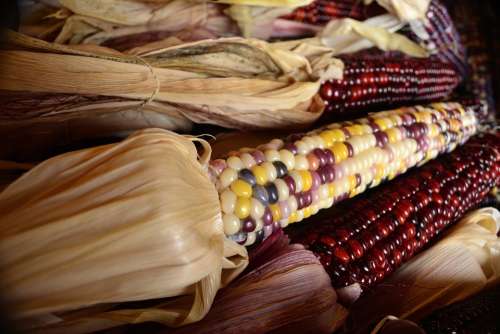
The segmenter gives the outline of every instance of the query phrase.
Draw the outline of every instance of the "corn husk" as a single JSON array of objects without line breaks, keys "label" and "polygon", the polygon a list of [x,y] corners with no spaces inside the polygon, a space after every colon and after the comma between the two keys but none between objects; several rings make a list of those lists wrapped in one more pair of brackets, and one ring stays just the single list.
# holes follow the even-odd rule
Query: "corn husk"
[{"label": "corn husk", "polygon": [[333,50],[333,55],[337,55],[356,52],[369,48],[376,47],[384,51],[399,51],[413,57],[425,57],[429,56],[428,52],[423,48],[406,37],[395,32],[404,26],[405,24],[395,17],[389,14],[385,14],[371,18],[361,22],[353,19],[348,18],[330,21],[330,23],[313,38],[295,40],[275,43],[280,47],[291,50],[299,44],[306,44],[327,47]]},{"label": "corn husk", "polygon": [[443,239],[429,249],[418,255],[398,270],[386,281],[371,291],[367,291],[351,308],[350,323],[355,324],[353,332],[364,332],[368,326],[382,317],[388,315],[392,315],[404,319],[417,320],[437,309],[468,297],[476,293],[490,284],[497,283],[500,277],[500,239],[497,235],[500,230],[500,212],[492,208],[487,208],[471,212],[448,231]]},{"label": "corn husk", "polygon": [[94,1],[64,0],[60,2],[66,10],[70,10],[71,15],[59,15],[65,23],[54,42],[68,44],[88,44],[105,45],[123,51],[134,46],[139,46],[149,41],[161,40],[176,33],[197,28],[203,28],[212,38],[220,36],[237,35],[237,28],[231,20],[222,13],[222,9],[219,5],[202,2],[175,0],[160,4],[130,0],[124,1],[109,0],[103,1]]},{"label": "corn husk", "polygon": [[211,310],[205,319],[197,323],[183,327],[166,333],[184,334],[191,333],[265,333],[332,333],[337,324],[336,317],[339,307],[336,303],[336,297],[335,292],[331,286],[330,279],[314,254],[299,245],[289,245],[275,253],[273,258],[260,265],[225,288],[217,297]]},{"label": "corn husk", "polygon": [[[224,237],[217,192],[206,171],[211,148],[203,140],[181,136],[164,130],[152,129],[135,133],[123,142],[68,153],[48,160],[35,167],[7,187],[0,195],[0,263],[2,296],[13,316],[23,325],[37,327],[40,332],[49,332],[46,326],[64,333],[82,333],[123,324],[156,321],[173,327],[200,320],[208,311],[218,289],[232,280],[247,264],[246,249]],[[140,308],[128,307],[114,308],[116,303],[162,298],[170,297],[162,304]],[[203,146],[203,153],[199,158],[194,142]]]},{"label": "corn husk", "polygon": [[398,17],[401,21],[408,22],[414,20],[418,20],[425,19],[426,14],[429,7],[430,0],[364,0],[365,5],[369,5],[375,1],[381,6],[385,8],[389,13],[393,14]]},{"label": "corn husk", "polygon": [[[342,73],[342,62],[332,58],[329,50],[306,56],[287,50],[283,50],[265,42],[251,39],[231,38],[204,41],[170,46],[150,45],[134,49],[134,55],[127,55],[97,46],[85,46],[71,47],[46,42],[11,33],[10,45],[7,50],[0,51],[3,78],[0,82],[1,102],[12,101],[0,113],[3,122],[1,127],[2,135],[21,136],[20,127],[30,129],[31,124],[56,123],[61,125],[71,119],[84,119],[87,124],[100,123],[102,127],[110,123],[118,132],[134,130],[147,123],[149,127],[160,127],[188,131],[192,122],[213,124],[230,128],[247,129],[283,128],[287,129],[307,127],[322,115],[323,105],[317,94],[321,81],[330,77],[340,77]],[[114,120],[118,119],[131,120],[130,128],[126,129],[126,120],[120,125],[105,121],[107,117]]]}]

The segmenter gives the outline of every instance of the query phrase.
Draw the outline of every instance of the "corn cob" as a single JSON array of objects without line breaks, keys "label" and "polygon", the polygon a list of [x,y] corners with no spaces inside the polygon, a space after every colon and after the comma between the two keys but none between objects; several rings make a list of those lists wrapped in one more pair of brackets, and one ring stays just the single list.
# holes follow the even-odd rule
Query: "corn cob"
[{"label": "corn cob", "polygon": [[456,103],[444,103],[424,107],[420,106],[376,113],[368,117],[349,122],[335,123],[308,133],[292,135],[284,140],[276,139],[255,149],[245,149],[230,153],[228,158],[210,161],[210,170],[220,196],[225,233],[232,239],[247,246],[260,242],[276,230],[315,214],[321,209],[331,207],[334,203],[362,192],[367,188],[375,186],[387,179],[391,179],[417,164],[433,159],[440,153],[452,150],[476,131],[476,117]]},{"label": "corn cob", "polygon": [[420,321],[421,327],[428,333],[441,334],[454,333],[458,334],[479,333],[500,333],[500,323],[498,320],[498,311],[500,308],[500,284],[483,291],[476,295],[459,302],[450,305],[434,312]]},{"label": "corn cob", "polygon": [[283,16],[284,19],[306,23],[313,24],[322,25],[327,23],[331,20],[337,18],[343,18],[347,17],[359,20],[367,19],[365,11],[366,9],[362,2],[355,0],[317,0],[310,4],[297,8],[290,14]]},{"label": "corn cob", "polygon": [[378,55],[374,57],[365,56],[359,57],[344,57],[344,72],[343,79],[326,81],[321,86],[320,94],[326,105],[326,112],[333,112],[337,113],[352,112],[389,105],[394,106],[410,102],[429,102],[441,100],[450,95],[461,80],[452,65],[435,60],[412,58],[404,58],[390,55],[382,57]]},{"label": "corn cob", "polygon": [[454,66],[455,70],[464,78],[467,73],[467,66],[465,49],[460,40],[460,37],[450,16],[446,7],[438,0],[432,0],[429,5],[425,20],[415,20],[410,23],[410,28],[407,32],[408,36],[419,43],[433,54],[435,58]]},{"label": "corn cob", "polygon": [[316,254],[332,278],[332,283],[336,288],[358,283],[364,287],[368,287],[378,282],[428,244],[441,231],[483,200],[494,186],[500,182],[500,151],[499,137],[491,136],[471,141],[450,154],[444,156],[384,186],[340,207],[337,212],[344,212],[332,218],[307,226],[305,231],[292,241],[302,243]]}]

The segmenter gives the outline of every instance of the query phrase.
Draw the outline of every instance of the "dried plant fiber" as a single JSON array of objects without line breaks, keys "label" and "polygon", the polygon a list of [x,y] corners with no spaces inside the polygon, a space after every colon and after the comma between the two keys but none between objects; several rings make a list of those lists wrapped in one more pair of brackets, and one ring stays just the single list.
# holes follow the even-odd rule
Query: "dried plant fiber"
[{"label": "dried plant fiber", "polygon": [[[111,327],[122,324],[155,321],[171,326],[178,326],[200,320],[208,311],[218,289],[229,282],[244,269],[248,262],[246,248],[224,238],[218,195],[207,174],[207,166],[211,151],[209,145],[201,139],[179,135],[159,128],[136,132],[123,142],[63,154],[43,162],[30,170],[0,193],[0,263],[2,291],[6,291],[5,299],[16,318],[24,324],[36,321],[41,332],[49,332],[42,326],[49,325],[66,333],[83,333],[96,328]],[[162,306],[137,309],[107,310],[106,305],[175,296]],[[65,312],[100,305],[104,306],[101,312],[65,318]],[[199,157],[194,142],[203,146],[203,154]]]},{"label": "dried plant fiber", "polygon": [[324,109],[317,95],[321,79],[325,79],[325,73],[330,77],[341,77],[343,63],[333,58],[327,49],[310,59],[297,53],[279,48],[265,42],[251,39],[230,38],[182,44],[134,56],[118,54],[103,53],[101,48],[94,47],[93,52],[44,42],[21,35],[10,33],[10,49],[0,51],[3,78],[0,82],[0,90],[16,94],[23,92],[61,94],[92,95],[118,97],[136,102],[138,107],[154,102],[164,111],[179,114],[194,122],[214,124],[231,128],[289,128],[306,126],[318,118]]}]

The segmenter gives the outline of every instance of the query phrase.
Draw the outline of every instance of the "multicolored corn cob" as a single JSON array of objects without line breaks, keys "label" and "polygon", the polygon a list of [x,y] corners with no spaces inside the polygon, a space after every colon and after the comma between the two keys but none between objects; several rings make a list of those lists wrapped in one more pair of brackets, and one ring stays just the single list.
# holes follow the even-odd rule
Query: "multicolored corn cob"
[{"label": "multicolored corn cob", "polygon": [[489,135],[482,139],[474,139],[455,151],[425,165],[357,199],[348,202],[338,207],[335,216],[320,222],[311,223],[292,241],[302,243],[317,255],[329,274],[335,287],[342,287],[357,283],[364,287],[368,287],[380,281],[423,248],[441,231],[483,200],[491,189],[500,182],[500,141],[498,136]]},{"label": "multicolored corn cob", "polygon": [[451,94],[454,89],[460,82],[460,78],[452,65],[436,60],[412,58],[405,58],[398,56],[380,54],[376,56],[344,57],[344,70],[343,79],[327,81],[321,85],[320,94],[326,105],[326,112],[339,113],[354,113],[361,110],[373,109],[385,106],[396,106],[411,102],[416,103],[424,103],[442,100]]},{"label": "multicolored corn cob", "polygon": [[228,158],[210,161],[210,170],[220,196],[225,233],[229,238],[247,246],[260,242],[276,230],[315,214],[321,209],[330,207],[336,202],[363,192],[367,188],[376,186],[386,179],[391,179],[417,164],[426,162],[443,152],[450,151],[463,142],[476,131],[476,120],[474,115],[456,103],[441,103],[424,107],[418,106],[376,113],[368,117],[349,122],[335,123],[308,133],[292,135],[283,140],[277,139],[253,149],[246,149],[230,153]]},{"label": "multicolored corn cob", "polygon": [[465,49],[461,42],[460,37],[455,27],[454,22],[451,18],[446,7],[438,0],[432,0],[429,5],[425,20],[415,20],[410,22],[409,29],[405,32],[410,38],[418,42],[435,56],[432,58],[436,58],[446,63],[452,64],[457,72],[464,78],[467,74],[466,54]]},{"label": "multicolored corn cob", "polygon": [[283,17],[284,19],[318,25],[322,25],[327,23],[331,20],[337,18],[351,18],[359,20],[363,20],[367,18],[366,11],[366,7],[362,1],[354,0],[316,0],[308,5],[296,9],[291,13]]}]

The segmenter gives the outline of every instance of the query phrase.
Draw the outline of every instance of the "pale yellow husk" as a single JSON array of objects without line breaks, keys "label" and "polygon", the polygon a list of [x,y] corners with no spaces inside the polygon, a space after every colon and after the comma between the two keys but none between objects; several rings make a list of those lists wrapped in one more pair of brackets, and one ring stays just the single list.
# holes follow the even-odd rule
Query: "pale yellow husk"
[{"label": "pale yellow husk", "polygon": [[[207,313],[218,289],[229,282],[244,269],[247,263],[246,249],[224,237],[218,195],[207,174],[207,164],[210,157],[210,146],[202,140],[158,129],[139,131],[122,142],[63,154],[39,164],[7,187],[0,195],[0,259],[2,296],[13,316],[25,326],[50,324],[68,333],[88,332],[93,326],[106,327],[154,320],[174,327],[199,320]],[[124,307],[113,312],[113,303],[175,297],[157,307],[137,309]],[[94,310],[91,317],[68,311],[92,306]],[[203,153],[199,158],[194,142],[202,144]]]},{"label": "pale yellow husk", "polygon": [[165,35],[197,28],[202,28],[216,36],[237,35],[237,28],[230,18],[224,16],[220,6],[204,2],[176,0],[158,4],[130,0],[124,1],[82,1],[66,0],[62,2],[65,7],[57,13],[71,10],[70,14],[65,16],[59,15],[65,24],[54,41],[59,43],[76,44],[95,44],[99,45],[116,38],[130,37],[135,35],[156,32],[160,32]]},{"label": "pale yellow husk", "polygon": [[356,52],[373,47],[386,51],[399,51],[413,57],[425,57],[429,56],[427,50],[402,35],[395,32],[405,25],[397,18],[389,14],[385,14],[371,18],[361,22],[350,18],[332,20],[323,30],[318,33],[316,37],[304,39],[281,42],[276,43],[277,46],[287,49],[292,49],[299,44],[307,44],[326,47],[331,49],[333,55],[337,55]]},{"label": "pale yellow husk", "polygon": [[367,5],[375,1],[381,6],[385,8],[388,12],[393,14],[397,16],[401,21],[407,22],[413,20],[420,20],[425,19],[426,15],[430,2],[430,0],[364,0],[364,3]]},{"label": "pale yellow husk", "polygon": [[191,121],[214,124],[231,128],[297,128],[309,125],[321,115],[324,106],[316,99],[321,80],[341,76],[342,63],[330,57],[328,51],[310,57],[276,47],[263,41],[239,38],[228,38],[181,44],[144,53],[135,48],[140,57],[107,52],[95,48],[88,50],[47,43],[11,33],[11,42],[18,49],[0,51],[3,78],[0,82],[0,89],[4,91],[108,96],[119,97],[136,102],[139,109],[153,101],[167,113],[180,114]]},{"label": "pale yellow husk", "polygon": [[500,238],[496,235],[500,230],[500,212],[493,208],[486,208],[471,212],[447,232],[443,239],[429,249],[418,255],[398,270],[387,280],[376,288],[365,297],[356,302],[352,311],[351,315],[356,323],[368,323],[388,314],[403,318],[417,320],[436,309],[471,296],[491,284],[497,283],[500,278]]}]

